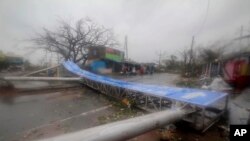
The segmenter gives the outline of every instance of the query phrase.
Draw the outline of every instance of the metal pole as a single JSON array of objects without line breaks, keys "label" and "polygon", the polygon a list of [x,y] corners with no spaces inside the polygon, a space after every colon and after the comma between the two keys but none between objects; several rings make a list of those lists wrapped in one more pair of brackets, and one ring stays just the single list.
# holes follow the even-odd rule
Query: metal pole
[{"label": "metal pole", "polygon": [[[59,71],[60,71],[60,67],[57,67],[57,77],[59,77],[60,76]],[[60,65],[59,60],[59,54],[57,52],[57,64]]]},{"label": "metal pole", "polygon": [[128,45],[127,41],[128,43],[127,34],[125,37],[125,46],[126,58],[128,61]]},{"label": "metal pole", "polygon": [[221,63],[219,62],[218,62],[217,75],[218,76],[220,76],[220,69],[221,65],[220,67]]},{"label": "metal pole", "polygon": [[28,76],[34,74],[47,70],[55,68],[60,66],[60,64],[57,65],[52,67],[50,67],[43,69],[32,72],[28,74],[23,75],[25,76]]},{"label": "metal pole", "polygon": [[13,81],[79,81],[82,79],[78,77],[71,78],[73,77],[69,78],[71,77],[2,77],[6,80]]},{"label": "metal pole", "polygon": [[211,78],[211,71],[212,63],[210,61],[209,68],[209,78]]},{"label": "metal pole", "polygon": [[172,123],[183,118],[187,113],[185,110],[177,109],[171,109],[173,110],[169,110],[150,114],[147,115],[134,118],[116,122],[91,128],[76,132],[60,136],[42,140],[40,141],[111,141],[126,140],[147,132],[154,129],[164,126],[164,125]]}]

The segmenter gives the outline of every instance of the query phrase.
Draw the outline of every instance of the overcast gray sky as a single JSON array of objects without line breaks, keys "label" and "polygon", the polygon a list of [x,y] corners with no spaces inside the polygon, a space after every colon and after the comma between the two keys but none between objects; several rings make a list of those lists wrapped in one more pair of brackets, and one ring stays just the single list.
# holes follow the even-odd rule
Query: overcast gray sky
[{"label": "overcast gray sky", "polygon": [[56,26],[58,18],[69,19],[73,21],[85,17],[89,17],[98,23],[108,28],[113,28],[116,36],[122,47],[124,42],[124,36],[128,34],[128,39],[129,57],[134,60],[142,62],[157,60],[156,52],[160,51],[165,51],[168,55],[177,53],[190,45],[193,34],[196,38],[196,44],[209,44],[215,41],[223,39],[229,39],[237,36],[237,30],[239,30],[241,25],[247,28],[250,24],[250,0],[210,0],[208,12],[207,13],[208,0],[0,0],[0,49],[6,52],[14,52],[17,54],[24,55],[26,58],[34,60],[31,62],[37,62],[41,55],[35,55],[30,52],[27,53],[27,47],[29,45],[26,40],[35,32],[39,32],[42,27],[47,27],[52,29]]}]

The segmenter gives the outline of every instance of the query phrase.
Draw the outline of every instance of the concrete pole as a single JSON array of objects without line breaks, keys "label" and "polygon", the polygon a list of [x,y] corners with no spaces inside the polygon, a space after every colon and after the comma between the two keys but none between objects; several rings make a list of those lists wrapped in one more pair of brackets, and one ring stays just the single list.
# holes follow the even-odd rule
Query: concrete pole
[{"label": "concrete pole", "polygon": [[[25,76],[27,76],[41,72],[46,71],[50,69],[52,69],[60,66],[60,64],[52,67],[50,67],[46,68],[32,72],[28,74],[23,75]],[[48,72],[47,71],[47,73],[48,73]]]},{"label": "concrete pole", "polygon": [[128,38],[126,34],[125,38],[125,42],[124,46],[126,58],[127,62],[128,60]]},{"label": "concrete pole", "polygon": [[212,64],[210,61],[209,66],[209,78],[211,78],[211,74]]},{"label": "concrete pole", "polygon": [[40,141],[111,141],[126,140],[155,129],[182,119],[187,113],[185,110],[177,109],[171,109],[173,110],[168,110],[150,114],[143,116],[133,118],[108,124],[95,127],[72,133],[51,138],[42,140]]},{"label": "concrete pole", "polygon": [[79,81],[82,79],[78,77],[71,78],[73,77],[2,77],[6,80],[11,81]]},{"label": "concrete pole", "polygon": [[217,75],[218,76],[220,76],[220,70],[221,64],[222,63],[218,62]]}]

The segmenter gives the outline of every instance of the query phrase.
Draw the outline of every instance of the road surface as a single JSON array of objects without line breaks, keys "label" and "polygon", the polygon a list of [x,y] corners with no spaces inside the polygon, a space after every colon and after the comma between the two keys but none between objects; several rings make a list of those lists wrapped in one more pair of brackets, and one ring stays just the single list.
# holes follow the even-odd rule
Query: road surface
[{"label": "road surface", "polygon": [[[19,82],[17,84],[19,88],[25,89],[25,87],[33,89],[36,91],[17,93],[14,91],[0,95],[0,141],[27,141],[50,137],[72,132],[110,122],[127,118],[129,118],[143,114],[142,112],[129,110],[116,104],[108,98],[96,92],[85,87],[70,88],[64,89],[46,90],[46,86],[51,86],[51,84],[36,82],[34,83],[30,82],[23,84]],[[161,85],[174,86],[179,76],[172,74],[163,73],[159,74],[138,76],[119,76],[119,78],[127,81],[150,84]],[[178,131],[172,136],[178,139],[185,137],[188,140],[200,139],[206,141],[206,139],[211,139],[211,133],[201,136],[191,132],[187,138],[186,136],[186,131]],[[153,131],[132,139],[129,141],[140,140],[146,141],[153,140],[160,140],[160,136],[166,136],[164,135],[159,135],[159,131]],[[215,140],[219,140],[224,139],[220,137],[218,132],[213,130],[212,135]],[[42,92],[38,89],[41,84]],[[166,133],[168,137],[170,133]]]}]

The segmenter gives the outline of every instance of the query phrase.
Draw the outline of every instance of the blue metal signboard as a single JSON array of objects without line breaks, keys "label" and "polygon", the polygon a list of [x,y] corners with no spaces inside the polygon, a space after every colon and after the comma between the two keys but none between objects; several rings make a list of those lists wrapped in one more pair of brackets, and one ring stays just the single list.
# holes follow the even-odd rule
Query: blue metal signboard
[{"label": "blue metal signboard", "polygon": [[70,61],[67,61],[63,63],[64,67],[71,72],[85,78],[98,82],[114,86],[132,90],[137,91],[156,96],[164,97],[170,99],[175,99],[173,100],[189,103],[198,105],[203,106],[207,106],[213,103],[222,98],[224,98],[228,95],[226,93],[197,89],[186,88],[172,87],[153,85],[143,84],[131,82],[128,82],[107,77],[99,75],[83,70],[78,66],[74,63]]}]

